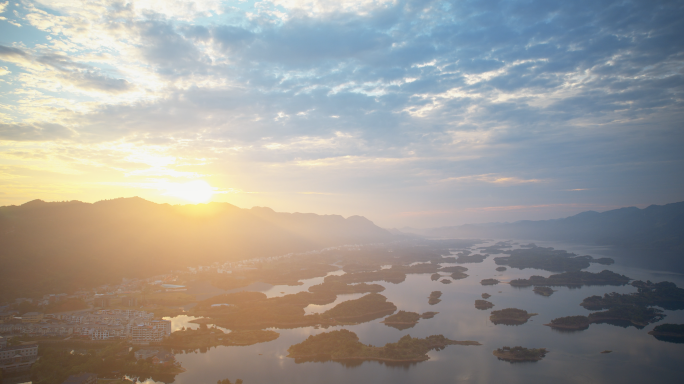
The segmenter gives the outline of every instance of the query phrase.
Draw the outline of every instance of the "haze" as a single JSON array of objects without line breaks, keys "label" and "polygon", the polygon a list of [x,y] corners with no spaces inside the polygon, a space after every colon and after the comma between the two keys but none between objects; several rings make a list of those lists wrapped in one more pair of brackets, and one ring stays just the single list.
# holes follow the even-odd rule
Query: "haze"
[{"label": "haze", "polygon": [[480,222],[564,217],[583,211],[683,201],[682,103],[684,30],[682,2],[660,1],[309,1],[287,0],[259,1],[43,1],[0,1],[0,205],[18,205],[37,198],[49,201],[77,200],[89,202],[134,195],[159,203],[229,202],[240,207],[265,206],[281,211],[365,216],[383,227],[425,227]]}]

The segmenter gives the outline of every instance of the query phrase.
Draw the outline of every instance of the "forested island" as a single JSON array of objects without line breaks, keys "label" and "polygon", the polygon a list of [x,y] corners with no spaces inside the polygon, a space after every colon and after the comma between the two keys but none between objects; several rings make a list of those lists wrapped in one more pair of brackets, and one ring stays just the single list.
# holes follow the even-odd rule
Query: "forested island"
[{"label": "forested island", "polygon": [[487,293],[482,293],[481,296],[483,299],[487,299],[491,297],[491,295]]},{"label": "forested island", "polygon": [[434,291],[430,294],[428,303],[431,305],[434,305],[440,302],[441,301],[440,296],[441,298],[442,292],[440,291]]},{"label": "forested island", "polygon": [[381,323],[401,330],[410,328],[416,325],[420,319],[429,319],[434,317],[438,312],[426,312],[421,315],[415,312],[409,312],[401,310],[397,312],[397,313],[387,317]]},{"label": "forested island", "polygon": [[479,299],[475,301],[475,307],[480,310],[484,310],[491,309],[494,305],[494,304],[488,301],[484,300],[479,300]]},{"label": "forested island", "polygon": [[684,324],[662,324],[655,327],[649,334],[653,336],[657,339],[663,341],[678,343],[684,343]]},{"label": "forested island", "polygon": [[494,259],[497,265],[505,265],[519,269],[532,268],[546,270],[552,272],[559,272],[578,271],[589,267],[591,263],[597,263],[607,265],[614,263],[614,259],[606,258],[595,259],[590,256],[581,256],[562,250],[555,250],[554,248],[534,247],[533,248],[517,249],[505,251],[502,252],[510,255],[505,257],[498,257]]},{"label": "forested island", "polygon": [[532,276],[528,279],[516,279],[511,281],[510,285],[518,287],[537,286],[566,286],[571,287],[611,285],[618,286],[628,284],[630,280],[628,276],[621,275],[608,270],[604,270],[598,273],[594,273],[583,271],[574,271],[551,275],[547,278],[540,276]]},{"label": "forested island", "polygon": [[499,280],[491,278],[487,278],[489,279],[484,279],[480,281],[481,285],[495,285],[499,283]]},{"label": "forested island", "polygon": [[449,345],[482,345],[475,341],[457,341],[448,339],[441,335],[435,335],[424,338],[413,338],[409,335],[403,336],[397,343],[389,343],[382,347],[376,347],[361,343],[357,335],[350,331],[343,329],[310,336],[302,342],[291,346],[288,350],[288,357],[295,358],[295,362],[320,361],[371,360],[400,363],[421,362],[429,359],[426,353],[432,350],[440,350]]},{"label": "forested island", "polygon": [[451,273],[451,277],[455,280],[463,279],[469,276],[464,272],[468,271],[468,269],[464,267],[460,266],[447,266],[449,267],[444,267],[439,270],[441,272]]},{"label": "forested island", "polygon": [[606,323],[624,327],[633,326],[639,329],[643,328],[649,324],[662,320],[664,317],[661,310],[639,306],[627,305],[613,307],[605,311],[592,313],[587,316],[571,316],[554,319],[549,323],[545,325],[558,329],[565,330],[583,330],[588,328],[591,323]]},{"label": "forested island", "polygon": [[492,311],[490,315],[490,321],[495,324],[514,325],[520,325],[525,323],[533,316],[538,315],[535,313],[528,313],[527,311],[515,308],[507,308],[505,309]]},{"label": "forested island", "polygon": [[500,266],[502,267],[497,267],[495,270],[499,272],[502,272],[507,270],[507,268],[505,267]]},{"label": "forested island", "polygon": [[635,293],[627,294],[614,293],[604,294],[604,296],[592,296],[584,299],[580,305],[589,310],[597,310],[611,308],[617,306],[627,305],[644,306],[658,306],[668,310],[675,310],[684,309],[684,289],[677,287],[673,282],[661,282],[657,283],[636,281],[631,284],[639,290]]},{"label": "forested island", "polygon": [[554,290],[548,287],[540,286],[536,286],[538,287],[534,287],[533,292],[540,295],[547,297],[552,295],[554,291]]},{"label": "forested island", "polygon": [[503,347],[493,351],[493,355],[497,357],[500,360],[507,361],[512,363],[517,362],[533,362],[541,360],[549,351],[544,348],[534,349],[530,349],[517,346],[515,347]]},{"label": "forested island", "polygon": [[271,330],[244,330],[234,331],[227,333],[215,327],[209,328],[204,324],[200,324],[200,328],[196,330],[189,329],[185,329],[174,332],[168,337],[158,344],[176,350],[181,350],[185,351],[202,350],[220,345],[227,346],[245,346],[274,340],[279,337],[279,333]]}]

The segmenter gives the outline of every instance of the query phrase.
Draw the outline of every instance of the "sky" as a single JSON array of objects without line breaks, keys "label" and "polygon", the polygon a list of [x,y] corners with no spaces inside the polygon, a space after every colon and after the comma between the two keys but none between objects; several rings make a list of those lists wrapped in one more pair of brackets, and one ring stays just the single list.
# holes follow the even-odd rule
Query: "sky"
[{"label": "sky", "polygon": [[586,211],[684,201],[684,1],[534,1],[270,0],[218,1],[0,0],[0,205],[18,205],[34,199],[95,201],[120,197],[139,196],[158,203],[228,202],[240,207],[267,206],[279,211],[365,216],[384,227],[430,227],[470,223],[558,218]]}]

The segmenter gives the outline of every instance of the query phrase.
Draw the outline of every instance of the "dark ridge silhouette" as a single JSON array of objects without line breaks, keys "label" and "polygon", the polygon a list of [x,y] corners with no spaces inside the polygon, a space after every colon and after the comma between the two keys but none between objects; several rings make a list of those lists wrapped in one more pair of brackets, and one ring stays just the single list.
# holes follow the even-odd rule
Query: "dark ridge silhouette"
[{"label": "dark ridge silhouette", "polygon": [[508,223],[471,224],[467,225],[435,228],[421,230],[409,228],[401,228],[405,232],[410,232],[429,237],[442,238],[502,238],[556,241],[612,246],[616,248],[614,255],[629,258],[641,267],[654,268],[684,272],[684,206],[684,202],[662,205],[652,205],[643,209],[628,207],[602,212],[588,211],[562,219],[535,221],[520,221]]},{"label": "dark ridge silhouette", "polygon": [[78,201],[62,202],[48,202],[34,200],[22,205],[0,207],[0,284],[0,300],[21,296],[29,296],[72,291],[80,287],[90,287],[121,281],[122,277],[147,277],[193,266],[258,257],[265,257],[312,250],[338,245],[381,242],[393,239],[393,235],[363,217],[353,216],[345,219],[341,216],[275,212],[269,208],[242,209],[227,203],[215,203],[192,205],[157,204],[137,197],[101,201],[91,204]]}]

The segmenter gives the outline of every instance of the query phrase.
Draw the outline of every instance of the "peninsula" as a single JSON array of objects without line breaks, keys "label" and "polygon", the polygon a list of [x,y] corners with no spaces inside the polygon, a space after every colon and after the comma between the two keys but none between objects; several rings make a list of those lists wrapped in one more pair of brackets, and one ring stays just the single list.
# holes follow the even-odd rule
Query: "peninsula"
[{"label": "peninsula", "polygon": [[684,289],[677,287],[673,282],[664,282],[656,283],[639,281],[635,281],[630,284],[638,289],[637,293],[626,294],[612,293],[602,296],[592,296],[584,299],[580,305],[587,309],[592,310],[608,309],[613,307],[626,305],[649,306],[658,306],[667,310],[677,310],[684,309]]},{"label": "peninsula", "polygon": [[661,310],[637,306],[624,305],[611,308],[606,311],[592,313],[588,316],[570,316],[553,319],[551,322],[545,325],[556,329],[565,330],[583,330],[588,328],[591,323],[605,323],[624,327],[633,326],[639,329],[643,328],[649,324],[662,320],[664,317]]},{"label": "peninsula", "polygon": [[511,281],[510,285],[518,287],[537,286],[567,286],[571,287],[611,285],[618,286],[629,284],[630,278],[626,276],[618,274],[608,270],[604,270],[598,273],[594,273],[583,271],[574,271],[551,275],[547,278],[540,276],[532,276],[528,279],[516,279]]},{"label": "peninsula", "polygon": [[662,324],[655,327],[652,331],[648,332],[649,334],[653,336],[657,339],[663,341],[678,343],[684,343],[684,324]]},{"label": "peninsula", "polygon": [[497,265],[505,265],[519,269],[531,268],[545,270],[552,272],[557,272],[578,271],[589,267],[591,263],[597,263],[605,265],[613,264],[614,260],[607,258],[594,259],[592,256],[581,256],[562,250],[555,250],[554,248],[534,247],[528,248],[510,250],[499,252],[509,254],[509,256],[503,257],[498,257],[494,259]]}]

